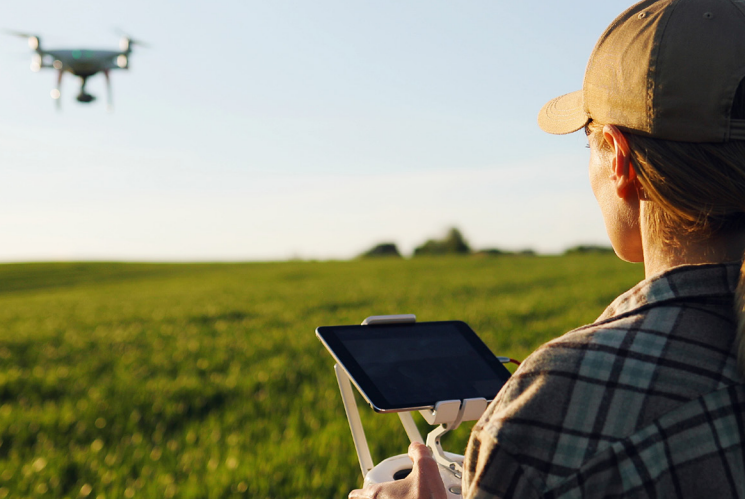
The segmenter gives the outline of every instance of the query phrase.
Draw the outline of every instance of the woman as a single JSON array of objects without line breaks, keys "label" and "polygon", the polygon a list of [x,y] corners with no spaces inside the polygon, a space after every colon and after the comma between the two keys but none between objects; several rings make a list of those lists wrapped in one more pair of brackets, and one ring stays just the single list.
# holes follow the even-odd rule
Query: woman
[{"label": "woman", "polygon": [[[589,60],[582,90],[550,101],[539,113],[539,126],[551,133],[569,133],[585,128],[590,147],[590,180],[615,251],[624,260],[644,263],[646,279],[617,298],[593,324],[572,331],[541,347],[524,362],[474,427],[466,454],[462,492],[465,497],[745,497],[745,391],[742,374],[745,285],[741,273],[745,231],[745,4],[734,0],[646,0],[621,13],[601,37]],[[435,465],[426,448],[414,443],[409,449],[415,468],[407,479],[350,493],[350,497],[447,497]]]}]

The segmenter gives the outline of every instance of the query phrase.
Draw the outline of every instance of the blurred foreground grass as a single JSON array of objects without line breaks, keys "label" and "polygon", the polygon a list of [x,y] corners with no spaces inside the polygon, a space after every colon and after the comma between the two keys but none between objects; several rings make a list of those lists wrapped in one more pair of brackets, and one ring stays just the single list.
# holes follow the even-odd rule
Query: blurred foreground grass
[{"label": "blurred foreground grass", "polygon": [[[523,358],[538,345],[570,329],[592,321],[615,296],[642,278],[642,267],[622,263],[614,255],[575,255],[560,257],[453,258],[244,264],[131,264],[109,263],[17,264],[0,266],[0,497],[162,497],[341,498],[361,483],[359,469],[329,356],[313,334],[317,325],[356,324],[371,314],[416,313],[420,321],[458,319],[468,322],[496,354]],[[375,415],[363,405],[361,411],[374,460],[405,452],[407,439],[395,415]],[[459,429],[444,445],[449,451],[463,453],[469,427]]]}]

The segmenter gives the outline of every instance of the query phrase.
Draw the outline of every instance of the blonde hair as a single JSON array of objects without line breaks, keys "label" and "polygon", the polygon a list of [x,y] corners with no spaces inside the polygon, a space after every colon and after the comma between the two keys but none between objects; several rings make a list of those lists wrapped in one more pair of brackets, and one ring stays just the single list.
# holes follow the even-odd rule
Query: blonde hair
[{"label": "blonde hair", "polygon": [[[673,245],[677,243],[673,234],[684,234],[701,240],[745,230],[745,141],[731,141],[723,143],[695,143],[671,141],[625,133],[631,153],[631,162],[636,172],[639,184],[649,205],[649,209],[645,210],[646,222],[654,234],[668,244]],[[735,302],[735,309],[738,323],[735,343],[740,371],[745,374],[745,261],[741,267]],[[587,126],[587,132],[600,148],[610,148],[600,133],[603,125],[593,122]],[[742,99],[737,99],[733,111],[733,117],[745,117],[745,107]],[[737,95],[745,95],[742,83]]]}]

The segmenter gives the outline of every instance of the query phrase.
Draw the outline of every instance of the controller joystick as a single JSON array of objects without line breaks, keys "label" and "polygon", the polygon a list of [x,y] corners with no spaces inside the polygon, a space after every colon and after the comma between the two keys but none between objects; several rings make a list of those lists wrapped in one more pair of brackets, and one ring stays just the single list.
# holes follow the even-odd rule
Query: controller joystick
[{"label": "controller joystick", "polygon": [[[405,454],[390,457],[382,461],[366,474],[364,481],[364,487],[377,483],[381,483],[403,479],[409,475],[412,469],[412,460]],[[461,499],[461,478],[449,468],[439,465],[441,477],[446,490],[448,499]],[[463,456],[447,452],[445,452],[446,457],[461,465],[463,461]]]}]

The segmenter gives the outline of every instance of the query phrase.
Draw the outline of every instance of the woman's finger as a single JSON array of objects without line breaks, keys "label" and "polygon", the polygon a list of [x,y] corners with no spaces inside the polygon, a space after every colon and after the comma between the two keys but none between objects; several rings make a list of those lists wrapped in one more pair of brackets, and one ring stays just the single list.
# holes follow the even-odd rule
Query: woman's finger
[{"label": "woman's finger", "polygon": [[446,499],[446,491],[439,472],[439,468],[430,451],[424,444],[413,443],[409,446],[408,454],[413,463],[412,471],[405,479],[372,485],[362,489],[353,490],[349,494],[349,499]]}]

